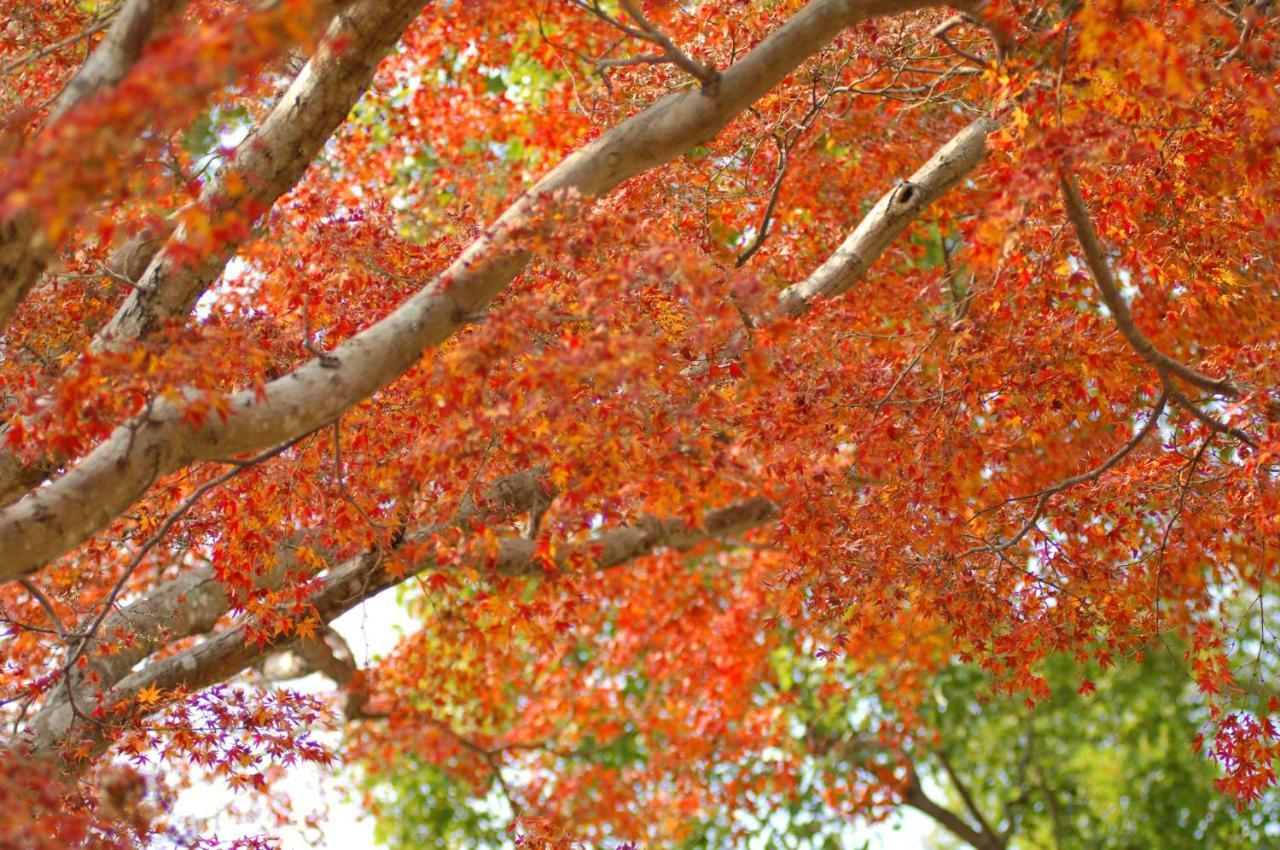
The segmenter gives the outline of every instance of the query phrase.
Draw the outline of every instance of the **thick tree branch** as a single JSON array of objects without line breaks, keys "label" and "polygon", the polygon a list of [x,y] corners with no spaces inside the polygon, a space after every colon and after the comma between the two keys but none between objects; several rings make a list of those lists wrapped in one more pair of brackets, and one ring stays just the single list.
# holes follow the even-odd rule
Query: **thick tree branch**
[{"label": "thick tree branch", "polygon": [[[133,667],[173,640],[207,632],[230,609],[225,592],[210,570],[197,570],[163,586],[106,622],[102,633],[109,636],[127,634],[133,636],[119,653],[94,658],[93,677],[99,688],[115,683]],[[985,137],[994,125],[984,119],[965,128],[911,178],[917,185],[932,186],[954,174],[956,167],[971,170],[982,160],[983,147],[959,160],[945,154],[957,148],[972,152],[969,142],[977,131]],[[505,506],[501,510],[519,513],[527,509],[533,493],[542,486],[536,471],[530,470],[495,482],[485,495],[485,502]],[[528,564],[533,545],[515,538],[503,544],[502,559],[506,569],[518,572]],[[283,543],[272,575],[263,579],[261,587],[277,587],[285,574],[300,568],[290,555],[298,540]],[[1099,468],[1069,480],[1053,492],[1099,475],[1121,458],[1132,446],[1128,445]],[[609,539],[611,546],[644,545],[645,531],[635,528]],[[884,215],[873,210],[858,228],[863,231],[876,231]],[[467,498],[455,521],[461,522],[476,514],[476,504]],[[869,267],[878,254],[855,261]],[[891,242],[885,241],[879,251],[885,250]],[[1145,427],[1135,442],[1149,431]]]},{"label": "thick tree branch", "polygon": [[[257,210],[270,207],[301,178],[311,161],[367,89],[382,58],[393,47],[426,0],[363,0],[338,15],[314,54],[250,140],[240,148],[234,160],[202,190],[200,204],[212,217],[248,219]],[[162,234],[142,233],[111,254],[107,269],[136,285],[99,335],[97,345],[142,337],[166,320],[181,319],[221,273],[242,242],[228,238],[193,263],[182,246],[189,236],[182,226]],[[7,448],[0,448],[0,505],[7,505],[46,479],[60,466],[64,459],[46,456],[25,463]],[[237,194],[228,190],[231,185],[245,187]]]},{"label": "thick tree branch", "polygon": [[[127,0],[94,51],[59,96],[51,110],[48,123],[54,123],[92,95],[119,82],[136,61],[144,46],[158,28],[186,5],[186,0]],[[43,271],[54,249],[41,235],[39,219],[32,213],[21,213],[7,222],[0,223],[0,333],[4,332],[22,300]]]},{"label": "thick tree branch", "polygon": [[[925,164],[913,174],[908,182],[922,192],[905,208],[895,208],[885,200],[902,191],[901,186],[894,188],[871,209],[834,255],[808,278],[784,291],[780,301],[794,313],[802,312],[812,299],[845,291],[863,278],[870,268],[893,242],[925,209],[976,167],[986,157],[985,139],[998,124],[983,117],[968,125],[952,138]],[[57,459],[45,458],[36,463],[24,464],[10,451],[0,448],[0,508],[11,504],[33,487],[47,479],[60,465]],[[155,235],[134,239],[111,256],[110,268],[132,279],[138,277],[161,246]],[[751,247],[739,260],[746,260],[761,243],[767,223]],[[772,199],[776,199],[782,176],[781,168],[772,191]],[[766,318],[751,318],[753,324],[760,324]]]},{"label": "thick tree branch", "polygon": [[[546,207],[573,197],[598,198],[632,177],[654,167],[715,136],[729,122],[852,23],[876,15],[934,6],[926,0],[814,0],[722,75],[716,93],[684,92],[671,94],[569,156],[512,206],[444,272],[390,315],[334,348],[329,361],[312,360],[258,391],[245,390],[227,399],[231,415],[225,422],[215,418],[198,427],[185,420],[180,404],[157,404],[151,414],[126,424],[64,476],[0,512],[0,580],[18,578],[83,542],[119,514],[161,476],[198,461],[257,451],[334,420],[346,409],[371,395],[414,366],[424,351],[443,342],[475,316],[523,270],[533,256],[521,234],[547,226]],[[915,202],[900,189],[890,202],[909,208]]]},{"label": "thick tree branch", "polygon": [[909,178],[884,194],[835,252],[805,280],[787,288],[780,294],[780,308],[785,314],[796,315],[804,312],[816,298],[839,295],[862,279],[871,266],[903,231],[924,209],[970,173],[985,158],[987,136],[998,126],[993,120],[983,117],[966,126]]},{"label": "thick tree branch", "polygon": [[[1007,838],[996,833],[979,813],[973,800],[944,760],[944,767],[961,792],[967,806],[982,828],[976,829],[955,813],[935,801],[925,793],[919,775],[911,761],[906,760],[907,782],[902,792],[902,802],[928,816],[945,829],[977,850],[1007,850]],[[834,755],[849,769],[856,769],[879,756],[889,756],[899,760],[903,754],[870,737],[861,735],[851,729],[841,734],[824,729],[821,725],[814,725],[806,731],[804,742],[809,752],[818,755]]]},{"label": "thick tree branch", "polygon": [[287,681],[318,673],[329,679],[345,692],[342,711],[347,720],[365,719],[386,716],[368,713],[365,708],[370,698],[366,677],[362,673],[346,640],[334,628],[326,628],[316,637],[296,642],[291,648],[274,653],[259,661],[258,666],[269,681]]},{"label": "thick tree branch", "polygon": [[[0,448],[0,506],[8,506],[47,479],[59,468],[61,462],[58,457],[46,455],[28,463],[8,448]],[[0,426],[0,440],[9,432],[9,426]]]},{"label": "thick tree branch", "polygon": [[[692,528],[680,519],[653,519],[633,527],[624,527],[602,533],[597,539],[564,547],[556,555],[556,566],[564,569],[586,557],[596,570],[611,569],[665,547],[683,552],[710,540],[732,536],[771,521],[778,514],[775,505],[762,498],[753,498],[708,513],[702,528]],[[131,673],[99,696],[101,704],[108,707],[125,706],[124,715],[129,717],[137,710],[136,695],[144,688],[199,690],[228,679],[282,647],[262,644],[250,636],[250,624],[230,626],[204,642]],[[422,551],[408,568],[388,572],[391,560],[385,552],[365,552],[330,569],[317,592],[309,600],[312,612],[325,624],[364,601],[422,571],[441,568],[435,552]],[[20,744],[37,756],[58,757],[65,745],[87,741],[92,755],[86,760],[63,759],[63,770],[70,777],[88,768],[91,759],[105,751],[111,740],[109,721],[91,722],[77,716],[70,703],[59,703],[37,714]],[[503,575],[530,576],[542,574],[546,567],[535,557],[534,544],[521,536],[504,538],[490,568]],[[406,550],[424,543],[429,534],[407,535],[399,546]],[[159,707],[146,707],[147,713]]]},{"label": "thick tree branch", "polygon": [[[83,653],[89,660],[86,668],[70,670],[72,694],[61,687],[48,697],[33,723],[40,723],[40,716],[62,711],[73,697],[78,703],[94,703],[97,694],[113,686],[139,664],[177,640],[209,632],[231,609],[233,601],[211,567],[193,569],[148,591],[141,599],[107,613],[95,633],[84,637],[88,642]],[[528,511],[547,497],[545,476],[542,470],[534,468],[502,477],[484,488],[480,504],[468,495],[448,524],[415,530],[412,535],[422,539],[449,526],[465,527],[468,522],[502,520]],[[309,534],[302,533],[279,542],[274,553],[271,568],[257,577],[255,587],[261,590],[276,590],[292,577],[304,575],[307,570],[295,554],[304,543],[323,557],[329,557]],[[111,645],[111,652],[96,651],[104,645]]]},{"label": "thick tree branch", "polygon": [[[782,290],[772,308],[763,315],[752,316],[740,308],[745,328],[725,347],[730,356],[748,343],[753,328],[764,326],[780,315],[798,316],[806,313],[817,299],[841,294],[863,279],[868,271],[899,235],[933,202],[972,171],[985,158],[987,137],[999,124],[985,117],[972,122],[955,135],[906,181],[891,189],[868,212],[834,253],[807,278]],[[761,244],[758,237],[739,260],[739,266]],[[689,368],[694,374],[709,367],[709,359]],[[781,171],[774,186],[775,193],[781,180]],[[767,214],[761,229],[763,235],[768,219]]]},{"label": "thick tree branch", "polygon": [[[233,160],[201,193],[200,206],[210,217],[246,220],[272,205],[299,180],[324,145],[368,87],[381,60],[393,48],[426,0],[362,0],[339,14],[315,52],[250,141],[243,145]],[[180,225],[143,271],[130,295],[100,334],[106,341],[141,337],[165,320],[185,317],[205,290],[216,280],[244,240],[223,239],[194,263],[186,259],[183,247],[189,235]],[[240,192],[229,189],[232,184],[245,187]]]},{"label": "thick tree branch", "polygon": [[51,123],[60,119],[71,109],[97,92],[114,86],[120,82],[136,61],[145,45],[159,28],[182,12],[189,0],[128,0],[118,13],[104,37],[58,97],[51,109],[47,122]]},{"label": "thick tree branch", "polygon": [[344,638],[332,628],[325,628],[320,634],[310,639],[298,641],[287,649],[272,654],[259,662],[265,677],[271,681],[285,681],[297,679],[319,672],[341,687],[346,685],[359,670],[353,654]]},{"label": "thick tree branch", "polygon": [[[108,620],[103,630],[105,635],[132,634],[132,638],[121,652],[95,660],[94,679],[99,684],[113,684],[130,669],[172,640],[208,631],[229,610],[225,592],[209,570],[198,570],[161,587],[127,609],[123,616]],[[984,119],[966,127],[912,177],[914,183],[934,187],[942,174],[951,175],[958,166],[970,171],[981,161],[983,150],[980,146],[976,154],[957,160],[943,154],[956,148],[970,149],[969,141],[977,129],[986,135],[994,125]],[[532,493],[541,486],[536,471],[530,470],[495,482],[486,494],[485,501],[506,505],[506,510],[521,512],[527,509]],[[299,541],[290,541],[283,545],[269,586],[277,586],[285,573],[298,567],[289,554]],[[527,563],[532,544],[513,540],[504,545],[504,557],[509,564]],[[1128,445],[1099,468],[1065,482],[1058,490],[1102,474],[1133,446]],[[862,231],[874,230],[882,220],[874,210],[859,226]],[[468,499],[459,512],[457,521],[461,522],[473,515],[476,509],[474,501]],[[634,530],[611,540],[617,546],[626,538],[643,541],[643,533]],[[879,254],[857,260],[868,267]],[[180,608],[175,608],[178,600],[187,600]],[[890,242],[885,242],[879,251],[885,250]],[[1145,427],[1137,440],[1147,433]]]},{"label": "thick tree branch", "polygon": [[928,816],[947,831],[977,850],[1006,850],[1006,842],[998,835],[976,829],[959,816],[930,798],[923,790],[916,774],[912,771],[909,784],[904,794],[903,802]]}]

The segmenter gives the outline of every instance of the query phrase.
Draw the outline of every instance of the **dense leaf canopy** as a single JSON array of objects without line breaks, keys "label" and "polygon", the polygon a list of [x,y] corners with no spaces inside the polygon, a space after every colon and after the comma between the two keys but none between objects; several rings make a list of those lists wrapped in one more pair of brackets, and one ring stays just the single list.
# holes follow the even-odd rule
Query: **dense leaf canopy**
[{"label": "dense leaf canopy", "polygon": [[[1186,0],[769,0],[3,0],[0,39],[0,596],[1,842],[25,834],[48,847],[207,842],[172,812],[173,795],[210,776],[268,799],[282,770],[299,762],[356,764],[386,838],[409,846],[733,845],[783,827],[799,847],[846,840],[848,823],[912,806],[971,847],[1137,847],[1176,832],[1187,846],[1238,846],[1266,834],[1280,740],[1273,659],[1280,520],[1280,87],[1272,3]],[[385,591],[397,593],[420,626],[381,660],[353,653],[330,622]],[[331,683],[321,692],[289,683],[314,672]],[[1118,824],[1116,811],[1141,798],[1145,814]]]}]

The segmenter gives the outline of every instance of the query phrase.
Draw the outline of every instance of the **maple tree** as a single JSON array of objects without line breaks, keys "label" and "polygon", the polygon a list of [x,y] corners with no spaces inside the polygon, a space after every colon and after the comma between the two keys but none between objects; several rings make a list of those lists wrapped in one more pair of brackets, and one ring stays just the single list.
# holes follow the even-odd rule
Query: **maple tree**
[{"label": "maple tree", "polygon": [[[37,832],[48,847],[191,841],[166,813],[180,773],[269,793],[281,766],[335,759],[312,729],[340,717],[343,757],[364,765],[374,787],[393,771],[425,771],[450,799],[501,791],[523,846],[689,841],[715,811],[764,811],[814,795],[848,817],[921,803],[911,757],[946,728],[928,702],[957,670],[981,669],[989,696],[1042,705],[1075,674],[1082,700],[1108,672],[1176,642],[1202,708],[1196,740],[1228,800],[1254,806],[1275,783],[1280,700],[1271,682],[1280,428],[1276,349],[1280,175],[1274,20],[1268,3],[1125,0],[1051,3],[902,0],[429,2],[425,0],[5,0],[0,45],[4,123],[0,171],[0,562],[5,742],[0,770],[4,837]],[[806,659],[823,704],[844,705],[871,682],[876,753],[814,785],[782,656]],[[422,626],[376,665],[354,657],[330,622],[397,585]],[[313,671],[337,684],[332,701],[286,684]]]}]

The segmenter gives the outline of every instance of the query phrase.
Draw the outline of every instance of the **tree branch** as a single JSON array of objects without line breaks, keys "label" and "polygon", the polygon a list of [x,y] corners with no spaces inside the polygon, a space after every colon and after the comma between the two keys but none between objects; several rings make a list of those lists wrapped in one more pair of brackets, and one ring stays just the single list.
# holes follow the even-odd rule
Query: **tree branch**
[{"label": "tree branch", "polygon": [[[195,462],[260,450],[327,423],[416,365],[423,352],[449,338],[511,283],[533,257],[522,236],[550,228],[545,212],[549,203],[562,206],[571,198],[599,198],[629,178],[664,163],[716,135],[731,120],[849,26],[867,17],[935,5],[923,0],[813,0],[723,74],[715,95],[695,92],[673,93],[571,154],[511,207],[445,271],[391,314],[332,350],[337,365],[312,360],[259,390],[244,390],[225,399],[231,414],[225,421],[215,418],[198,427],[184,419],[181,404],[158,403],[151,414],[123,426],[67,474],[0,512],[0,580],[18,578],[85,541],[137,499],[157,478]],[[889,202],[913,209],[917,199],[899,194]]]},{"label": "tree branch", "polygon": [[181,14],[189,0],[128,0],[119,12],[106,34],[79,70],[59,95],[50,112],[47,123],[56,122],[71,109],[97,92],[114,86],[121,81],[136,61],[145,45],[164,24]]},{"label": "tree branch", "polygon": [[[556,566],[564,568],[585,558],[598,570],[611,569],[662,548],[684,551],[711,540],[731,536],[771,521],[777,514],[776,506],[762,498],[752,498],[708,513],[702,528],[692,528],[680,519],[652,519],[639,525],[607,531],[594,540],[565,546],[556,555]],[[145,688],[198,690],[226,680],[282,647],[263,644],[250,636],[253,622],[228,627],[202,643],[144,667],[100,694],[99,703],[112,709],[116,718],[134,718],[138,710],[137,693]],[[420,552],[412,564],[389,573],[387,553],[370,551],[349,559],[330,569],[308,604],[321,622],[327,623],[375,595],[424,570],[441,568],[435,551]],[[92,754],[86,760],[62,759],[62,769],[67,776],[75,776],[87,769],[91,759],[104,752],[111,742],[109,722],[93,722],[77,716],[71,704],[60,703],[38,713],[20,744],[37,756],[57,757],[65,745],[86,741]],[[535,557],[535,544],[522,537],[505,537],[491,568],[503,575],[526,576],[541,574],[545,568]],[[407,535],[398,546],[405,549],[426,541],[428,534]],[[142,711],[149,714],[161,707],[147,705]]]},{"label": "tree branch", "polygon": [[1068,217],[1084,251],[1086,263],[1117,326],[1132,348],[1155,368],[1163,379],[1171,375],[1193,385],[1219,395],[1235,397],[1242,393],[1228,378],[1215,378],[1183,364],[1160,351],[1138,328],[1113,276],[1074,177],[1065,171],[1060,174],[1060,187]]},{"label": "tree branch", "polygon": [[24,578],[19,580],[20,585],[33,597],[44,611],[47,617],[59,636],[66,640],[67,632],[64,624],[52,603],[44,593],[30,580]]},{"label": "tree branch", "polygon": [[705,91],[713,91],[719,81],[719,73],[716,69],[695,60],[682,51],[668,36],[646,18],[634,0],[619,0],[620,4],[631,18],[637,22],[644,33],[643,37],[661,48],[671,63],[682,69],[699,81]]},{"label": "tree branch", "polygon": [[1145,441],[1156,426],[1167,405],[1171,393],[1165,387],[1145,422],[1131,438],[1103,461],[1091,469],[1065,479],[1028,495],[1013,497],[989,506],[977,512],[966,523],[1011,503],[1035,499],[1036,503],[1031,515],[1012,537],[1003,542],[974,547],[958,556],[961,560],[979,552],[1002,552],[1014,546],[1034,528],[1044,512],[1051,497],[1073,487],[1096,480],[1113,468]]},{"label": "tree branch", "polygon": [[939,749],[936,754],[952,784],[957,790],[966,809],[978,825],[982,833],[999,841],[999,835],[978,807],[966,783],[963,782],[943,750]]},{"label": "tree branch", "polygon": [[991,119],[983,117],[966,126],[907,180],[885,193],[833,254],[805,280],[784,289],[779,298],[780,308],[785,314],[796,315],[805,312],[816,298],[833,296],[843,293],[860,280],[889,246],[922,211],[973,170],[986,154],[986,137],[999,125]]},{"label": "tree branch", "polygon": [[[59,96],[51,110],[47,123],[55,122],[92,95],[119,82],[133,65],[156,29],[186,5],[186,0],[126,0],[97,47]],[[39,236],[40,222],[33,213],[22,212],[6,222],[0,222],[0,333],[4,332],[21,302],[44,269],[54,248]]]},{"label": "tree branch", "polygon": [[[393,48],[426,0],[362,0],[340,14],[311,58],[250,140],[240,148],[232,162],[202,190],[199,204],[211,218],[245,216],[248,210],[267,209],[297,183],[329,137],[339,127],[368,87],[381,60]],[[224,239],[195,263],[184,258],[185,228],[180,226],[148,264],[128,297],[102,331],[98,343],[143,337],[165,320],[185,317],[205,290],[216,280],[245,239]],[[229,190],[231,184],[246,187],[240,193]]]},{"label": "tree branch", "polygon": [[923,791],[918,777],[912,769],[908,786],[904,794],[903,802],[928,816],[947,831],[977,850],[1006,850],[1005,842],[997,835],[981,832],[975,829],[956,814],[933,800]]},{"label": "tree branch", "polygon": [[[211,568],[200,568],[183,574],[156,587],[128,606],[110,610],[94,634],[86,635],[88,643],[83,653],[89,660],[86,670],[71,673],[72,695],[60,689],[48,697],[32,724],[41,725],[41,715],[55,715],[73,695],[80,702],[93,702],[99,693],[117,683],[140,663],[176,641],[209,632],[232,607],[233,601]],[[536,467],[499,478],[484,489],[481,506],[468,496],[447,524],[414,530],[416,537],[427,537],[449,526],[464,527],[474,520],[488,521],[526,512],[545,498],[545,474]],[[314,535],[303,533],[282,540],[275,549],[272,569],[257,577],[254,586],[260,590],[275,590],[307,569],[295,556],[299,546],[308,545],[322,557],[329,557],[311,539]],[[93,651],[106,642],[112,642],[111,653]]]},{"label": "tree branch", "polygon": [[[239,148],[234,160],[203,188],[199,203],[213,217],[245,216],[247,210],[268,208],[297,183],[319,151],[367,89],[382,58],[393,47],[426,0],[364,0],[340,14],[313,55],[250,140]],[[161,233],[142,233],[113,253],[106,267],[133,285],[130,292],[94,342],[99,347],[145,336],[166,320],[183,319],[244,242],[227,237],[198,262],[191,262],[182,246],[188,235],[181,226]],[[0,505],[8,505],[52,474],[66,459],[46,456],[25,463],[7,448],[0,448]],[[246,187],[237,194],[229,192],[229,185]]]}]

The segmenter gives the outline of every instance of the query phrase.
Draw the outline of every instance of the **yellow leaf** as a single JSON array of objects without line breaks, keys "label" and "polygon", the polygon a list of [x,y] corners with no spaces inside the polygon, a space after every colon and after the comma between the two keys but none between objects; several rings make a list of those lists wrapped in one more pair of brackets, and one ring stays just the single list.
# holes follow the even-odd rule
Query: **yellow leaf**
[{"label": "yellow leaf", "polygon": [[154,705],[160,701],[162,693],[157,685],[154,683],[138,691],[137,700],[141,705],[148,706]]},{"label": "yellow leaf", "polygon": [[302,639],[310,639],[315,635],[317,628],[317,624],[314,618],[310,617],[295,624],[295,631],[298,637]]}]

